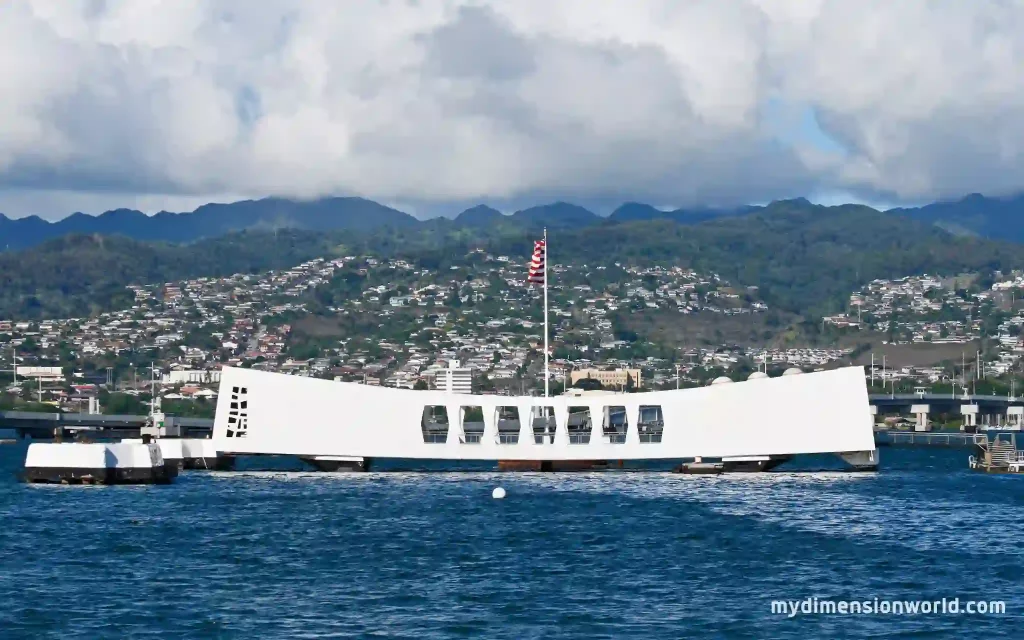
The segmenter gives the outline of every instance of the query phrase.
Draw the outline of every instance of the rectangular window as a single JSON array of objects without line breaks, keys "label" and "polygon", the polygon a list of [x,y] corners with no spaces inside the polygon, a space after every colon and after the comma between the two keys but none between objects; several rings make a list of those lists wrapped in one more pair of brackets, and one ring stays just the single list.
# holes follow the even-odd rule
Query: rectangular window
[{"label": "rectangular window", "polygon": [[556,420],[553,406],[536,406],[531,409],[532,417],[531,424],[536,444],[553,444],[555,440],[556,428]]},{"label": "rectangular window", "polygon": [[620,444],[625,443],[626,439],[627,429],[626,408],[623,406],[609,406],[604,408],[604,417],[602,429],[602,433],[606,442],[613,444]]},{"label": "rectangular window", "polygon": [[664,424],[662,409],[660,405],[640,405],[639,412],[638,430],[640,443],[660,443],[662,439]]},{"label": "rectangular window", "polygon": [[442,444],[446,442],[449,428],[449,423],[446,406],[437,405],[429,405],[424,407],[421,422],[421,427],[423,438],[425,443]]},{"label": "rectangular window", "polygon": [[497,416],[498,444],[517,444],[519,440],[520,422],[518,407],[512,406],[499,406],[496,410]]},{"label": "rectangular window", "polygon": [[461,442],[465,444],[479,444],[482,439],[485,427],[483,412],[481,406],[461,406],[462,420],[462,438]]},{"label": "rectangular window", "polygon": [[569,407],[568,410],[567,430],[570,444],[588,444],[590,441],[592,424],[589,407]]}]

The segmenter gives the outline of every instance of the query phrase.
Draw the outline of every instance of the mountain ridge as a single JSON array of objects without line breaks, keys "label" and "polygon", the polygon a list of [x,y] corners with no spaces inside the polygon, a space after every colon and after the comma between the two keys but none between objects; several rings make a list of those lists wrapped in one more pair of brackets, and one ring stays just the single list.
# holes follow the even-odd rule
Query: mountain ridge
[{"label": "mountain ridge", "polygon": [[941,201],[914,208],[901,208],[889,209],[890,213],[906,216],[944,228],[957,235],[974,235],[990,238],[1006,239],[1018,242],[1024,241],[1024,194],[998,198],[987,197],[977,193],[971,193],[957,200]]},{"label": "mountain ridge", "polygon": [[[462,211],[450,221],[420,220],[407,213],[367,199],[355,197],[333,197],[302,201],[273,197],[256,200],[204,204],[190,212],[173,213],[164,211],[151,215],[133,209],[121,208],[94,215],[77,212],[55,222],[49,222],[35,215],[13,219],[0,214],[0,251],[28,248],[70,233],[116,235],[143,241],[188,243],[248,230],[294,229],[316,231],[372,231],[388,227],[412,229],[450,223],[458,227],[479,230],[496,224],[508,229],[570,228],[663,219],[686,225],[757,212],[769,206],[750,205],[731,208],[696,207],[665,210],[641,202],[625,202],[605,218],[577,204],[561,201],[528,207],[507,215],[483,203]],[[1024,195],[1000,198],[971,194],[961,199],[934,203],[918,207],[889,209],[887,213],[906,217],[935,226],[952,234],[1024,242]],[[805,198],[777,201],[811,205]]]},{"label": "mountain ridge", "polygon": [[11,249],[27,248],[70,233],[118,235],[142,241],[158,241],[180,243],[216,237],[249,229],[299,229],[322,231],[342,229],[367,230],[386,226],[407,227],[417,225],[420,221],[408,214],[367,199],[338,197],[307,201],[297,201],[280,198],[204,204],[191,212],[174,213],[163,211],[151,216],[133,209],[114,209],[95,216],[77,212],[56,222],[48,222],[35,216],[13,219],[0,214],[0,247]]}]

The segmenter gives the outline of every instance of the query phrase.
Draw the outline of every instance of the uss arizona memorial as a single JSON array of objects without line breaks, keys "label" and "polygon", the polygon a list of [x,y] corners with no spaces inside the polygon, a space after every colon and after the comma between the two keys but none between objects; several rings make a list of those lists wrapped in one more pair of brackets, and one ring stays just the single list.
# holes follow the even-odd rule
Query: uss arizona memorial
[{"label": "uss arizona memorial", "polygon": [[373,459],[491,460],[518,468],[549,469],[594,461],[698,461],[717,458],[726,470],[765,470],[798,454],[836,453],[856,468],[876,468],[878,460],[863,368],[847,367],[836,370],[760,379],[681,390],[551,397],[479,395],[385,388],[234,368],[223,368],[213,436],[215,450],[224,455],[297,455],[322,468],[367,468]]},{"label": "uss arizona memorial", "polygon": [[525,396],[513,397],[395,389],[297,377],[237,368],[223,368],[212,440],[219,454],[284,454],[300,456],[321,468],[366,468],[376,459],[490,460],[505,468],[548,470],[594,466],[611,461],[674,460],[696,472],[706,457],[720,460],[708,470],[766,470],[798,454],[836,453],[858,468],[875,468],[878,460],[863,369],[852,367],[825,372],[758,379],[693,389],[639,393],[549,397],[548,240],[546,229],[543,238],[535,242],[526,282],[542,286],[544,310],[544,397]]}]

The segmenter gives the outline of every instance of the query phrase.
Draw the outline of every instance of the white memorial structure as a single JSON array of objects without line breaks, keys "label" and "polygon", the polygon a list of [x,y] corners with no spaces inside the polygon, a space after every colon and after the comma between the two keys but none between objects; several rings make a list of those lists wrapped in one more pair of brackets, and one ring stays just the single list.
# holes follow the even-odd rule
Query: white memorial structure
[{"label": "white memorial structure", "polygon": [[764,470],[797,454],[836,453],[856,468],[876,468],[878,463],[863,368],[848,367],[835,370],[770,378],[759,372],[743,382],[713,384],[702,388],[633,393],[613,393],[547,397],[452,394],[441,391],[393,389],[235,368],[223,368],[213,438],[220,454],[280,454],[300,456],[323,468],[351,467],[365,468],[372,459],[490,460],[523,464],[520,468],[550,469],[575,462],[656,460],[681,462],[720,458],[727,470]]}]

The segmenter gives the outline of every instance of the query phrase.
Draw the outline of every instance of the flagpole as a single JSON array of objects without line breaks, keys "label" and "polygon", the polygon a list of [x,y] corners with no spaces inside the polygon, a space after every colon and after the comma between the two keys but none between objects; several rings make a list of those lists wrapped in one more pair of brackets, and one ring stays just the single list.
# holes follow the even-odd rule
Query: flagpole
[{"label": "flagpole", "polygon": [[548,267],[549,257],[546,226],[544,232],[544,283],[543,281],[544,314],[544,394],[546,398],[549,397],[549,383],[550,379],[549,372],[548,317]]}]

